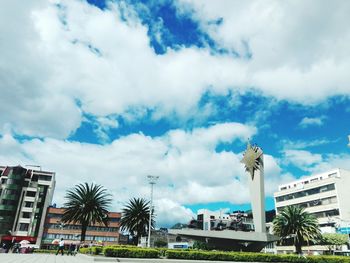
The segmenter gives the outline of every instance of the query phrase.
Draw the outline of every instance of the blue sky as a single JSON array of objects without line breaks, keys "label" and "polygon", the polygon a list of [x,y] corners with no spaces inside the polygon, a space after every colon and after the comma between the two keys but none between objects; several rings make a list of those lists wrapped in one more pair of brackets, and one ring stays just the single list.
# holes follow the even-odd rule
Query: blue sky
[{"label": "blue sky", "polygon": [[[23,4],[16,3],[0,4],[1,32],[6,40],[1,42],[0,75],[0,108],[3,113],[0,118],[0,157],[4,165],[35,164],[58,173],[54,202],[63,205],[65,191],[76,183],[91,181],[104,185],[114,196],[113,210],[120,210],[128,199],[135,196],[149,198],[149,189],[146,174],[160,175],[160,179],[156,186],[155,196],[159,226],[169,226],[174,223],[188,221],[200,208],[217,209],[249,209],[249,197],[243,165],[239,163],[248,138],[263,148],[265,154],[267,210],[274,207],[272,195],[278,185],[308,175],[337,167],[350,170],[350,150],[347,146],[350,120],[350,58],[348,18],[349,3],[338,0],[326,7],[320,7],[316,1],[292,1],[278,2],[200,1],[183,0],[171,1],[104,1],[94,0],[54,1],[39,0]],[[15,19],[10,14],[16,12],[21,19]],[[312,16],[304,10],[311,10]]]}]

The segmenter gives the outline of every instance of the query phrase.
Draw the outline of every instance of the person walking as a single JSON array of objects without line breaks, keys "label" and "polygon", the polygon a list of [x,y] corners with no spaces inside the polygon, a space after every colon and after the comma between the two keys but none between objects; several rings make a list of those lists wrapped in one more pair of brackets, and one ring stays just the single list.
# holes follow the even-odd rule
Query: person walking
[{"label": "person walking", "polygon": [[64,252],[64,241],[62,237],[61,240],[60,240],[58,249],[56,253],[57,256],[60,251],[61,251],[61,255],[63,256]]},{"label": "person walking", "polygon": [[75,253],[76,245],[72,243],[69,245],[69,249],[68,250],[67,255],[75,255]]}]

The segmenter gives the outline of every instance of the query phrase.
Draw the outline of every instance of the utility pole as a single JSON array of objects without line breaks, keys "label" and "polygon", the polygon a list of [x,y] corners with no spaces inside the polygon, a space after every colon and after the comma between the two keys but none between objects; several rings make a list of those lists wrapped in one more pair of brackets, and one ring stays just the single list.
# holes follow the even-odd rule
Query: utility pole
[{"label": "utility pole", "polygon": [[153,187],[156,183],[157,179],[158,181],[159,176],[155,176],[149,175],[147,176],[150,186],[151,184],[151,193],[149,213],[149,223],[148,234],[148,238],[147,247],[150,247],[150,242],[152,221],[153,203]]}]

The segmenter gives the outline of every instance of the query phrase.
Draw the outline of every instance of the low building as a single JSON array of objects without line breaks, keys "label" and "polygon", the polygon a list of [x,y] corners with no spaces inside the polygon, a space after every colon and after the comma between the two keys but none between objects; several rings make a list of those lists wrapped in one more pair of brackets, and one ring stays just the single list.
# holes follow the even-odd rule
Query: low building
[{"label": "low building", "polygon": [[20,242],[22,240],[27,240],[34,244],[39,245],[41,242],[46,214],[48,206],[51,204],[55,186],[55,173],[38,169],[29,169],[19,166],[0,166],[0,240],[4,243]]},{"label": "low building", "polygon": [[252,216],[250,216],[246,213],[242,211],[235,211],[231,213],[225,213],[221,211],[212,211],[205,209],[200,209],[197,213],[197,224],[196,228],[203,230],[219,230],[228,229],[235,230],[250,231],[254,231],[254,225],[253,221]]},{"label": "low building", "polygon": [[[150,246],[153,247],[166,247],[174,249],[187,248],[192,247],[194,242],[190,239],[183,237],[177,235],[169,234],[167,228],[159,228],[161,229],[153,230],[151,231]],[[143,247],[147,247],[148,243],[148,236],[145,236],[140,238],[138,246]]]},{"label": "low building", "polygon": [[[61,208],[49,207],[47,212],[47,216],[45,222],[43,237],[43,241],[41,245],[44,248],[52,246],[52,240],[64,238],[65,243],[78,243],[80,240],[81,229],[81,225],[77,224],[69,223],[63,224],[61,221],[65,209]],[[85,243],[89,243],[92,242],[98,244],[111,245],[115,244],[119,244],[119,238],[120,236],[119,231],[120,225],[121,213],[117,212],[111,212],[108,214],[109,220],[109,224],[107,227],[102,224],[97,224],[88,227],[86,232]],[[121,236],[121,243],[124,243],[124,236]]]},{"label": "low building", "polygon": [[[350,193],[349,189],[350,181],[350,172],[342,169],[332,169],[334,170],[306,177],[290,183],[278,186],[278,192],[274,193],[275,204],[277,215],[285,206],[297,205],[302,207],[311,214],[317,217],[322,233],[329,233],[342,232],[347,233],[346,231],[350,224],[350,207],[349,203]],[[320,253],[328,248],[321,246],[315,246],[313,247],[305,247],[304,250],[313,250]],[[278,246],[277,248],[278,252],[291,252],[295,248],[286,246],[284,247]]]}]

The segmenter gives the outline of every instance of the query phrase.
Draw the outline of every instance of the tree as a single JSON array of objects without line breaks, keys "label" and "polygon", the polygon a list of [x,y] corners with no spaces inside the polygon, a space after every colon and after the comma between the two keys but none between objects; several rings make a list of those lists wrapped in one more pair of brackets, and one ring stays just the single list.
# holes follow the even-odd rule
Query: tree
[{"label": "tree", "polygon": [[[140,198],[132,198],[122,211],[122,216],[120,224],[122,230],[128,230],[133,239],[134,244],[137,245],[141,237],[146,235],[148,231],[149,223],[150,203],[144,199]],[[155,223],[154,220],[154,214],[152,211],[151,228],[154,228]]]},{"label": "tree", "polygon": [[302,208],[298,206],[287,206],[277,215],[273,221],[273,225],[274,233],[280,237],[282,241],[286,239],[292,238],[297,254],[302,254],[302,247],[303,243],[316,242],[321,236],[320,230],[319,228],[317,218],[313,216],[308,213]]},{"label": "tree", "polygon": [[321,243],[322,244],[327,246],[330,252],[331,252],[337,249],[338,246],[344,245],[348,243],[348,237],[346,234],[332,233],[324,233],[326,234],[322,234],[322,238]]},{"label": "tree", "polygon": [[88,226],[93,225],[97,223],[106,225],[107,227],[109,222],[108,213],[108,209],[111,203],[110,194],[108,194],[106,189],[104,189],[101,185],[91,184],[86,183],[77,185],[72,189],[67,191],[65,198],[66,202],[64,203],[64,207],[65,211],[62,217],[62,222],[68,223],[66,222],[78,223],[82,225],[81,234],[81,241],[85,241],[85,237]]}]

